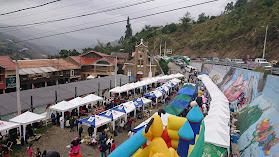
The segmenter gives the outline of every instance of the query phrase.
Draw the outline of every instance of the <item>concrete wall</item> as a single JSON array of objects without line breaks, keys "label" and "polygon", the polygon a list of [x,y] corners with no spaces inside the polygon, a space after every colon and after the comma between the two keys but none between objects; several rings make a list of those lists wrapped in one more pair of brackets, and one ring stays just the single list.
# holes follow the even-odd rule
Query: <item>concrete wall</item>
[{"label": "concrete wall", "polygon": [[[231,103],[236,109],[238,113],[237,117],[238,121],[236,123],[237,129],[240,130],[240,136],[238,141],[240,153],[240,156],[251,157],[261,157],[266,156],[270,157],[279,156],[279,82],[279,77],[271,76],[263,77],[263,73],[235,68],[230,68],[218,65],[204,64],[202,67],[202,72],[207,72],[209,75],[224,93]],[[242,93],[246,99],[245,103],[242,107],[236,105],[239,97]]]},{"label": "concrete wall", "polygon": [[192,62],[190,62],[190,65],[197,68],[197,69],[200,73],[202,70],[202,63]]}]

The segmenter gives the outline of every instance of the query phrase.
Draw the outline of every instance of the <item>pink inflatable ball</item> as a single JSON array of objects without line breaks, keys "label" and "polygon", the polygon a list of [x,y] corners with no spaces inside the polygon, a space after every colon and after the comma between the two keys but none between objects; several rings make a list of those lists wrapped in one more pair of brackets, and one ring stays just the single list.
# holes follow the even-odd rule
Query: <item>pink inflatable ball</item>
[{"label": "pink inflatable ball", "polygon": [[194,106],[198,106],[198,103],[196,101],[192,101],[190,104],[190,105],[193,109]]}]

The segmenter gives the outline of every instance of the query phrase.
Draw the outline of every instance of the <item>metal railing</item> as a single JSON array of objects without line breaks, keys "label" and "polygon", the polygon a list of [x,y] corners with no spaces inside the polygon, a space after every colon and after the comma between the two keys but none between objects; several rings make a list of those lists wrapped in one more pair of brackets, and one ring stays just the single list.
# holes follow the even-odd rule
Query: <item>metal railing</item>
[{"label": "metal railing", "polygon": [[[195,60],[191,60],[191,62],[208,64],[219,65],[228,66],[238,68],[249,70],[254,70],[258,68],[259,67],[260,67],[259,65],[251,64],[241,64],[233,62],[222,62],[218,61],[220,62],[209,61]],[[267,71],[271,71],[269,72],[273,75],[279,75],[279,68],[272,67],[271,69],[264,69]]]}]

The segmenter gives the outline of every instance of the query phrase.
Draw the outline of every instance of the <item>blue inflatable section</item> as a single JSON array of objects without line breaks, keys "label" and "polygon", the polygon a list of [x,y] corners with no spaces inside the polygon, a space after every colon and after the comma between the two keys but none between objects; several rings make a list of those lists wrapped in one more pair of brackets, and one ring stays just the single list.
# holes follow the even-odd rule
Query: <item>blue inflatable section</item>
[{"label": "blue inflatable section", "polygon": [[189,106],[189,102],[188,102],[181,100],[173,100],[175,101],[171,101],[173,102],[168,105],[174,105],[181,108],[185,108]]},{"label": "blue inflatable section", "polygon": [[142,134],[144,128],[142,128],[142,129],[132,136],[127,140],[119,146],[108,156],[111,157],[129,157],[135,153],[142,145],[146,143],[147,140]]},{"label": "blue inflatable section", "polygon": [[189,88],[190,87],[186,87],[184,88],[183,88],[180,90],[179,91],[177,94],[179,95],[180,94],[184,94],[189,96],[193,96],[194,92],[195,94],[195,89]]}]

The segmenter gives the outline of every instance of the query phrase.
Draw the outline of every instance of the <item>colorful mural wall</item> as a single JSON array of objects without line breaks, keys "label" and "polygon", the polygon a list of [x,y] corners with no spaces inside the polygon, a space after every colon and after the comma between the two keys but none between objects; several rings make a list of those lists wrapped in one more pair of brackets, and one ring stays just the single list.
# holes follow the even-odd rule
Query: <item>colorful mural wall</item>
[{"label": "colorful mural wall", "polygon": [[263,73],[234,68],[226,69],[212,65],[204,64],[202,71],[208,73],[213,80],[217,78],[215,74],[221,73],[219,78],[215,82],[224,93],[232,104],[236,109],[238,113],[237,117],[238,121],[236,123],[237,129],[240,130],[240,136],[238,141],[240,153],[240,156],[247,157],[279,157],[279,86],[279,77],[271,76],[267,76],[264,87],[263,86],[264,79],[263,77]]}]

